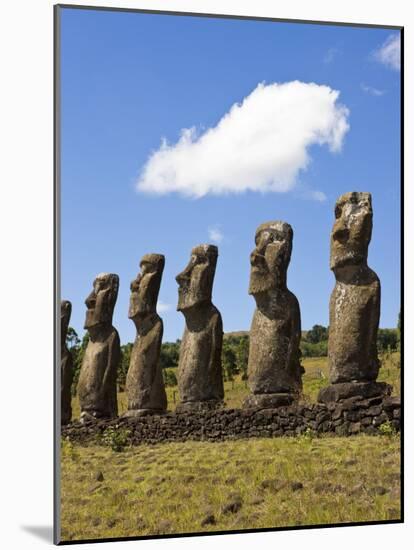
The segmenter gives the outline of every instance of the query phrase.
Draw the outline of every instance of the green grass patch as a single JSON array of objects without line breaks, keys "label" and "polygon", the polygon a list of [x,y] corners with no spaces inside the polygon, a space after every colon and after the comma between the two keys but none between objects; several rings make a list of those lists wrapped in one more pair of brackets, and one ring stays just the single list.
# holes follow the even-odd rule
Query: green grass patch
[{"label": "green grass patch", "polygon": [[392,434],[381,436],[327,437],[319,438],[306,434],[297,438],[251,439],[211,443],[205,442],[168,443],[127,448],[120,454],[107,447],[79,447],[65,441],[62,445],[61,506],[62,540],[72,540],[229,530],[400,519],[400,460],[399,438]]}]

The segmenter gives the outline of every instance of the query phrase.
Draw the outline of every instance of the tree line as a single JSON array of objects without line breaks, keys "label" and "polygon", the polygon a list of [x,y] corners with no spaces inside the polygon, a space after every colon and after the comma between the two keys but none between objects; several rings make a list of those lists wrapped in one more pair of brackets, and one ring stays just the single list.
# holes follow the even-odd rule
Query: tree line
[{"label": "tree line", "polygon": [[[223,375],[225,380],[232,381],[236,375],[241,375],[242,380],[246,380],[249,349],[249,336],[247,332],[225,335],[223,339],[222,358]],[[309,331],[302,331],[301,348],[302,357],[320,357],[327,356],[328,342],[328,328],[321,325],[314,325]],[[178,366],[179,352],[181,340],[174,342],[164,342],[161,347],[160,361],[164,377],[164,381],[167,386],[173,386],[177,385],[176,368]],[[69,326],[66,343],[72,354],[74,363],[73,395],[75,393],[81,365],[89,337],[87,332],[81,340],[73,328]],[[378,329],[377,344],[379,353],[399,350],[400,344],[401,323],[399,315],[397,329]],[[128,343],[121,346],[121,357],[119,366],[117,383],[120,391],[124,390],[133,344]]]}]

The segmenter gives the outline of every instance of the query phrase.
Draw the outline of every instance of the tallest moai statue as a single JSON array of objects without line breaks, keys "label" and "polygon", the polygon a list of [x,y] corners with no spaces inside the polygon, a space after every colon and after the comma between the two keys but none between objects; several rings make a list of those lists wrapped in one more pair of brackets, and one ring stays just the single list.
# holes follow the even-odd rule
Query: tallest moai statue
[{"label": "tallest moai statue", "polygon": [[319,401],[336,401],[354,396],[369,397],[388,393],[390,388],[385,384],[376,382],[379,369],[379,362],[377,352],[377,335],[380,313],[380,282],[378,276],[367,264],[368,248],[371,239],[373,214],[372,209],[371,194],[364,192],[351,192],[343,195],[337,200],[335,208],[335,220],[331,236],[331,250],[330,267],[336,277],[336,283],[330,299],[330,317],[328,353],[331,385],[320,391]]}]

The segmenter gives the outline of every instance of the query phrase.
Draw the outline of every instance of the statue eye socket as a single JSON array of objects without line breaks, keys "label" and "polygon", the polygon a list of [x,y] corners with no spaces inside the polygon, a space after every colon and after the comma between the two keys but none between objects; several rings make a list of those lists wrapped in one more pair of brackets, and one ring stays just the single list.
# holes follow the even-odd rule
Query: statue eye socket
[{"label": "statue eye socket", "polygon": [[279,242],[283,240],[282,236],[278,234],[271,234],[270,237],[270,242],[272,243]]},{"label": "statue eye socket", "polygon": [[342,210],[341,208],[337,206],[335,209],[335,217],[338,218],[341,216]]}]

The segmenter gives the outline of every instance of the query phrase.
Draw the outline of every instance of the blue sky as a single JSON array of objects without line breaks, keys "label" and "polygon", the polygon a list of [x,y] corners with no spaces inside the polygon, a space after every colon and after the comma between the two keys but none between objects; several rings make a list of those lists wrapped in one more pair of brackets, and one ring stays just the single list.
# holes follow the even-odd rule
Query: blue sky
[{"label": "blue sky", "polygon": [[[127,317],[130,281],[137,275],[140,257],[147,252],[163,253],[167,257],[160,293],[165,342],[181,337],[184,327],[183,315],[175,311],[177,300],[176,276],[187,264],[192,246],[214,241],[220,248],[212,299],[223,315],[224,331],[248,330],[256,303],[248,294],[249,255],[254,246],[254,231],[261,222],[280,219],[290,223],[294,231],[293,253],[288,275],[288,286],[299,299],[304,330],[315,324],[328,324],[328,305],[335,278],[329,269],[329,240],[336,197],[347,191],[369,191],[373,194],[374,226],[368,261],[382,281],[381,327],[395,327],[400,306],[400,76],[384,48],[399,34],[394,30],[270,22],[69,9],[61,10],[61,34],[62,242],[62,297],[73,302],[71,325],[82,335],[86,299],[96,274],[106,271],[120,274],[120,290],[113,320],[123,343],[134,340],[135,327]],[[347,107],[346,121],[350,128],[342,134],[340,151],[333,151],[329,144],[310,140],[305,149],[309,163],[297,161],[285,192],[276,192],[261,185],[261,165],[256,169],[257,191],[241,185],[244,167],[233,173],[233,157],[250,163],[260,119],[249,122],[244,150],[225,151],[231,165],[223,168],[220,155],[205,156],[205,161],[190,165],[196,150],[191,144],[185,151],[186,173],[174,183],[160,160],[150,174],[161,173],[163,192],[147,193],[136,188],[151,155],[158,151],[164,138],[171,148],[170,162],[176,162],[181,129],[195,127],[199,136],[215,126],[235,103],[240,103],[262,83],[266,86],[296,81],[303,82],[306,94],[310,82],[341,92],[330,112],[340,105]],[[293,102],[285,111],[287,121],[276,123],[279,138],[271,142],[270,158],[280,159],[285,141],[301,133],[292,122],[299,107]],[[197,199],[175,189],[194,174],[201,174],[203,194]],[[218,195],[210,185],[209,173],[223,169],[224,178]],[[211,136],[216,150],[221,150],[221,139],[231,147],[230,130]],[[267,169],[281,172],[277,161]],[[267,132],[271,123],[261,118]]]}]

